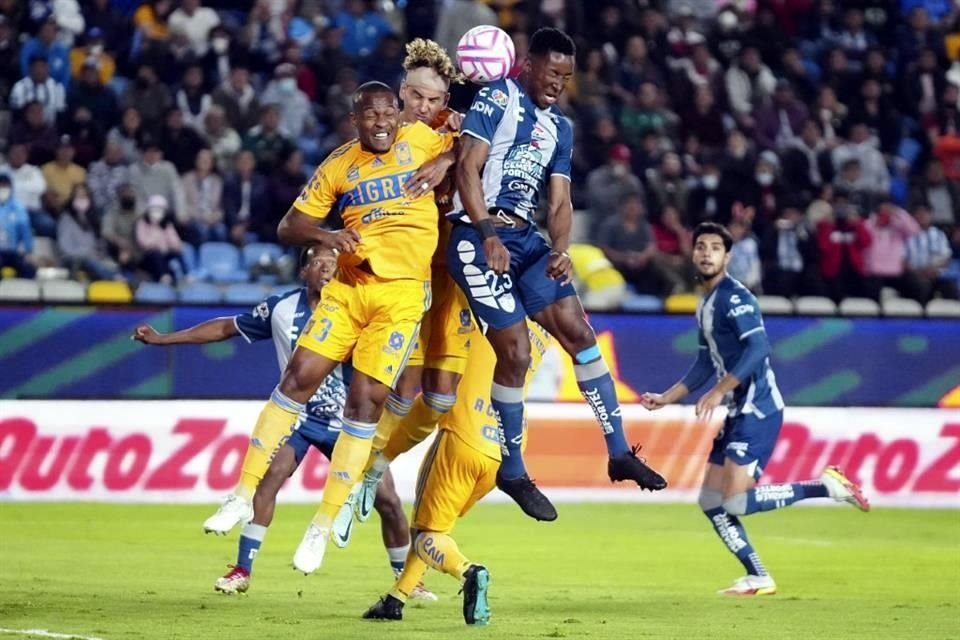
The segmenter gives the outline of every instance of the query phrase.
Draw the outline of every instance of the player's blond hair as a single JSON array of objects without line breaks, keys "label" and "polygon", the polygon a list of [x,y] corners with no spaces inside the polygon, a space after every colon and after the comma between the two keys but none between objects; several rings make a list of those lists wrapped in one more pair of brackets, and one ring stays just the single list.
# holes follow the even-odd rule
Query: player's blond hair
[{"label": "player's blond hair", "polygon": [[406,45],[406,56],[403,63],[403,68],[408,73],[420,68],[430,68],[448,84],[457,83],[462,83],[464,78],[446,52],[440,45],[432,40],[420,38],[416,38]]}]

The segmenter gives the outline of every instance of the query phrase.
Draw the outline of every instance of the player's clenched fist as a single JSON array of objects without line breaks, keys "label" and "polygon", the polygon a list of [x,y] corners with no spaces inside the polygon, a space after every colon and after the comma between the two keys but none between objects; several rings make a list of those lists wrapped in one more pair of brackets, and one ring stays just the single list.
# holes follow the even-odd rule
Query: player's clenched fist
[{"label": "player's clenched fist", "polygon": [[572,262],[569,256],[566,252],[552,252],[549,258],[546,270],[548,276],[555,280],[560,280],[562,284],[566,284],[572,279],[573,267]]},{"label": "player's clenched fist", "polygon": [[484,240],[483,245],[484,252],[487,264],[491,270],[498,274],[504,273],[508,271],[510,266],[510,256],[509,252],[497,236],[493,236]]},{"label": "player's clenched fist", "polygon": [[357,248],[361,241],[361,237],[357,231],[353,229],[342,229],[337,231],[329,232],[320,243],[321,247],[333,250],[336,253],[355,253]]},{"label": "player's clenched fist", "polygon": [[150,325],[140,325],[135,330],[131,338],[134,340],[147,344],[161,344],[162,340],[162,336]]},{"label": "player's clenched fist", "polygon": [[643,393],[640,399],[640,404],[645,408],[651,411],[657,410],[663,408],[667,404],[663,395],[654,393]]}]

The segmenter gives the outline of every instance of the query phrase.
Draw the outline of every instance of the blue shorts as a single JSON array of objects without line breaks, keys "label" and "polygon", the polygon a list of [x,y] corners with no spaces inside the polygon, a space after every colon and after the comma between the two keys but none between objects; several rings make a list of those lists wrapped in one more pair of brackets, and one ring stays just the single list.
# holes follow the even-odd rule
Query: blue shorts
[{"label": "blue shorts", "polygon": [[724,425],[714,441],[708,460],[712,464],[723,465],[726,457],[740,466],[752,466],[750,473],[755,479],[759,479],[774,450],[783,422],[783,411],[778,411],[763,418],[759,418],[752,414],[742,414],[726,418]]},{"label": "blue shorts", "polygon": [[299,427],[289,436],[285,443],[293,448],[297,465],[301,463],[311,446],[317,448],[329,461],[340,430],[331,430],[326,423],[308,419],[300,423]]},{"label": "blue shorts", "polygon": [[471,224],[454,223],[447,247],[447,260],[450,274],[464,292],[473,313],[484,330],[488,327],[499,330],[523,321],[560,299],[577,294],[572,284],[564,284],[547,276],[546,270],[551,249],[543,237],[532,224],[520,229],[500,227],[496,229],[499,237],[511,255],[511,261],[508,273],[497,275],[488,267],[483,250],[483,244],[480,234]]}]

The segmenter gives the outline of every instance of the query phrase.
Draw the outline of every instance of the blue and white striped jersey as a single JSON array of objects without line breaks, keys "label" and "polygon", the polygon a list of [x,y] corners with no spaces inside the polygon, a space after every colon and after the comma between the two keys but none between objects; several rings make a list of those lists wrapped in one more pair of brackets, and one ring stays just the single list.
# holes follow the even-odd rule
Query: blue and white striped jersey
[{"label": "blue and white striped jersey", "polygon": [[[234,316],[235,325],[243,338],[249,343],[272,338],[281,372],[285,369],[300,334],[312,315],[306,289],[301,287],[280,295],[269,297],[249,312]],[[344,365],[340,365],[326,378],[306,405],[305,418],[324,424],[332,431],[340,431],[342,424],[343,409],[346,400],[347,386],[345,379]]]},{"label": "blue and white striped jersey", "polygon": [[[487,142],[490,148],[482,176],[482,185],[486,207],[506,209],[527,220],[531,220],[536,209],[540,195],[550,176],[558,175],[570,180],[573,133],[571,124],[556,106],[541,110],[515,81],[507,79],[485,85],[476,96],[462,126],[462,134]],[[451,218],[470,222],[458,193],[455,199]]]},{"label": "blue and white striped jersey", "polygon": [[[756,297],[742,284],[727,274],[714,289],[699,302],[696,313],[699,329],[699,348],[708,350],[718,380],[734,369],[746,350],[745,338],[755,333],[766,331]],[[761,419],[783,409],[784,403],[769,361],[768,356],[747,380],[743,380],[726,400],[730,415],[752,414]]]}]

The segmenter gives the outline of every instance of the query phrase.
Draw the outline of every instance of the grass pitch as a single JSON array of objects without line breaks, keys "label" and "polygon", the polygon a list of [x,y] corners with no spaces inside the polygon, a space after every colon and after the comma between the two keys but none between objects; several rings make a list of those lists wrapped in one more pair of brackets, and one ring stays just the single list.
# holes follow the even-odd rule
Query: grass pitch
[{"label": "grass pitch", "polygon": [[[429,572],[426,583],[442,597],[436,604],[407,604],[402,623],[371,623],[358,617],[392,582],[376,519],[358,528],[347,551],[329,547],[322,570],[307,578],[291,570],[288,563],[313,510],[309,507],[281,505],[258,558],[249,595],[231,598],[214,593],[212,583],[235,560],[236,532],[226,539],[201,535],[200,524],[213,507],[0,503],[0,630],[38,629],[107,639],[207,639],[330,638],[486,638],[708,638],[712,640],[754,638],[919,638],[931,640],[960,638],[960,512],[879,509],[866,515],[849,508],[795,508],[746,518],[749,535],[778,582],[779,595],[759,599],[725,598],[714,594],[742,572],[694,505],[559,505],[560,519],[554,524],[535,524],[511,505],[480,505],[454,532],[467,556],[488,566],[492,574],[490,627],[468,629],[463,625],[456,583],[445,575]],[[3,637],[34,637],[3,631]]]}]

